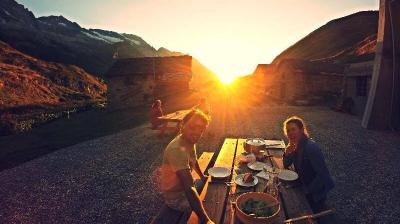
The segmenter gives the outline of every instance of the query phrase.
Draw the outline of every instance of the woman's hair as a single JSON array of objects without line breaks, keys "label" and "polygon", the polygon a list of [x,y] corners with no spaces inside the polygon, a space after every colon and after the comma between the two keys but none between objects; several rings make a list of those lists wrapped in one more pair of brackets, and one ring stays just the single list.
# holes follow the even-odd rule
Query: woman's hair
[{"label": "woman's hair", "polygon": [[284,121],[283,126],[283,130],[285,135],[287,136],[287,125],[291,123],[295,124],[297,126],[301,129],[303,130],[303,134],[308,138],[309,138],[309,133],[305,123],[304,120],[297,116],[291,116]]}]

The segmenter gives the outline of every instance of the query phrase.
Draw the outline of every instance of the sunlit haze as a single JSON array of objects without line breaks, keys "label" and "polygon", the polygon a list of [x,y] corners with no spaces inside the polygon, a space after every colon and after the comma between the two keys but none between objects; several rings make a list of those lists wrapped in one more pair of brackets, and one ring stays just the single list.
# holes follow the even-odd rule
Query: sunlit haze
[{"label": "sunlit haze", "polygon": [[156,48],[165,47],[171,50],[187,53],[197,58],[205,65],[218,74],[224,82],[230,82],[234,76],[251,74],[258,63],[270,63],[275,56],[307,34],[330,20],[362,10],[377,10],[379,0],[342,0],[338,1],[306,0],[291,1],[287,0],[278,1],[266,0],[233,1],[211,0],[151,0],[117,0],[113,1],[99,0],[71,0],[67,1],[57,0],[17,0],[34,12],[35,16],[62,15],[86,28],[97,28],[135,34],[139,36]]}]

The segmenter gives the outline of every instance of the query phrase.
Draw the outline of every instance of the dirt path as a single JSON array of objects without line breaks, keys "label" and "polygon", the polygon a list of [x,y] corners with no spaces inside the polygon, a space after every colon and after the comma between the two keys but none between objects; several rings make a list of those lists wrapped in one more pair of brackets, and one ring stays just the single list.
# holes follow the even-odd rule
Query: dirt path
[{"label": "dirt path", "polygon": [[[161,205],[161,199],[155,190],[151,177],[154,169],[160,164],[162,152],[170,138],[158,139],[146,124],[126,131],[78,144],[55,152],[0,173],[0,223],[147,223],[150,218],[154,216]],[[232,104],[227,100],[224,105],[213,105],[213,119],[208,131],[198,146],[199,151],[213,151],[220,147],[224,137],[250,137],[283,138],[281,131],[281,123],[286,117],[296,114],[308,121],[312,138],[321,145],[336,186],[329,196],[328,203],[336,208],[341,223],[400,223],[400,211],[397,198],[400,198],[400,162],[399,152],[400,140],[398,133],[368,131],[360,127],[360,120],[353,116],[336,113],[325,108],[313,107],[268,106],[252,107]]]}]

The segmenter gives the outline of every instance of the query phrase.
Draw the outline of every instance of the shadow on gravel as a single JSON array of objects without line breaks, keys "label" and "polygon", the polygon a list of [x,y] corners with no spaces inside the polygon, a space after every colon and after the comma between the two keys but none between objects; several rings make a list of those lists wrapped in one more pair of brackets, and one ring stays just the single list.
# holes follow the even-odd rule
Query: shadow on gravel
[{"label": "shadow on gravel", "polygon": [[147,120],[147,108],[134,108],[130,109],[115,111],[109,111],[101,109],[83,112],[72,115],[70,119],[62,118],[33,129],[27,132],[9,136],[4,136],[0,137],[0,171],[11,168],[23,163],[63,148],[85,141],[119,132],[123,130],[129,129],[145,123]]}]

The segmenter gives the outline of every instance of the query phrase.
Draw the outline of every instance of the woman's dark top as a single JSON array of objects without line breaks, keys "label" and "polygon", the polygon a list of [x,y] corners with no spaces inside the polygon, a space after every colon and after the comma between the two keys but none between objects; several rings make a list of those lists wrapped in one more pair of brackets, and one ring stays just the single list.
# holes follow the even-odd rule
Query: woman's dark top
[{"label": "woman's dark top", "polygon": [[284,154],[283,159],[284,167],[287,168],[292,164],[294,165],[296,171],[299,175],[299,178],[302,184],[306,194],[311,194],[315,202],[321,201],[326,199],[328,191],[330,191],[334,186],[334,184],[327,167],[325,162],[324,157],[319,146],[315,142],[310,139],[305,137],[300,142],[297,150],[289,154],[288,155]]}]

